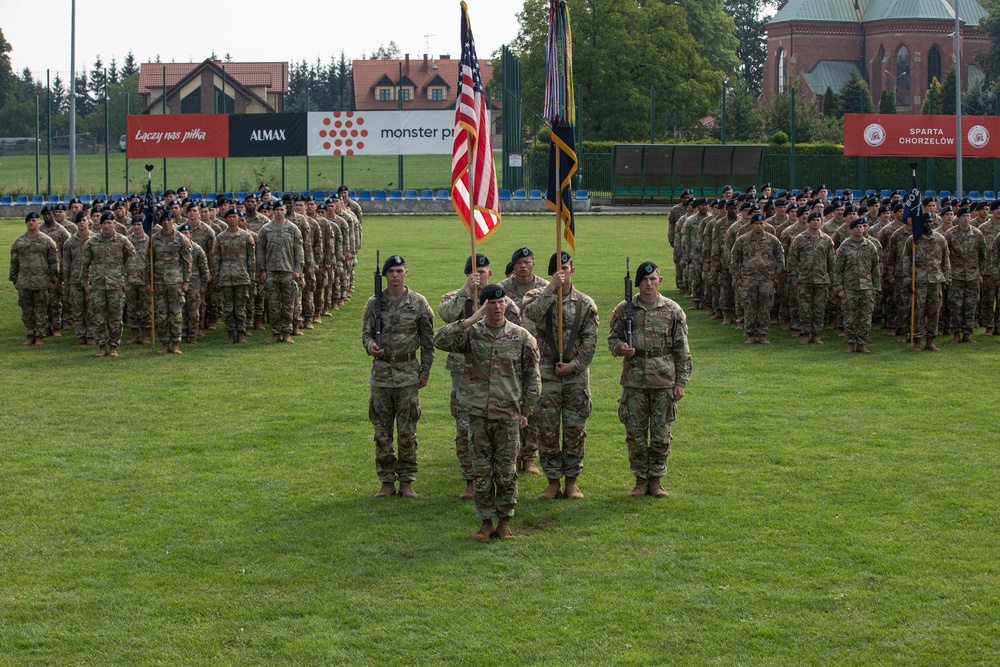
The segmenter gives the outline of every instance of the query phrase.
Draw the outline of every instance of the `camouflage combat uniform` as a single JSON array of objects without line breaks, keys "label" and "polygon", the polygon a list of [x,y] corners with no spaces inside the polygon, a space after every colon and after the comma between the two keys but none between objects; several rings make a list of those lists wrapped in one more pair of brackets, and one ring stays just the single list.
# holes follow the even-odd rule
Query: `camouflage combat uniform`
[{"label": "camouflage combat uniform", "polygon": [[881,281],[881,266],[878,249],[871,240],[864,238],[857,240],[848,237],[837,250],[833,273],[834,293],[845,292],[844,309],[845,341],[850,345],[867,346],[870,341],[875,294]]},{"label": "camouflage combat uniform", "polygon": [[149,330],[152,326],[150,302],[150,296],[145,289],[148,271],[149,235],[145,234],[140,238],[132,234],[127,237],[135,249],[135,258],[134,271],[130,273],[125,297],[127,320],[127,324],[134,334],[143,330]]},{"label": "camouflage combat uniform", "polygon": [[153,262],[155,322],[158,329],[161,342],[165,345],[180,342],[183,333],[185,296],[182,285],[190,280],[192,272],[192,242],[176,229],[168,235],[162,230],[151,237]]},{"label": "camouflage combat uniform", "polygon": [[[65,287],[61,276],[55,287],[50,289],[48,299],[49,327],[54,332],[60,330],[65,319],[63,312],[63,303],[65,299]],[[39,231],[56,241],[59,258],[63,256],[65,243],[70,239],[71,234],[66,228],[53,221],[52,223],[40,225]]]},{"label": "camouflage combat uniform", "polygon": [[948,298],[950,305],[951,322],[944,324],[952,329],[953,334],[972,334],[975,326],[977,308],[979,304],[983,273],[987,265],[986,243],[983,233],[974,226],[963,232],[959,226],[954,226],[945,233],[951,267],[951,279],[948,291]]},{"label": "camouflage combat uniform", "polygon": [[913,287],[915,296],[913,337],[916,342],[925,337],[931,342],[938,332],[942,293],[942,286],[951,280],[951,266],[947,243],[944,237],[935,231],[925,230],[920,239],[916,244],[916,257],[913,261],[914,247],[912,236],[906,239],[903,259],[907,267],[914,261],[916,277]]},{"label": "camouflage combat uniform", "polygon": [[226,229],[215,238],[215,253],[214,264],[216,268],[216,280],[220,287],[222,299],[222,313],[227,331],[245,333],[247,329],[247,301],[254,263],[255,247],[249,231],[241,229],[231,232]]},{"label": "camouflage combat uniform", "polygon": [[[376,474],[382,483],[413,482],[416,476],[418,445],[416,431],[421,413],[418,382],[428,380],[434,356],[433,333],[433,312],[423,296],[406,287],[406,293],[397,299],[390,299],[387,291],[383,290],[381,302],[382,329],[381,339],[384,356],[373,358],[370,379],[369,418],[374,428]],[[370,355],[370,346],[376,342],[374,308],[376,296],[372,295],[363,309],[363,346]],[[395,425],[398,444],[398,458],[393,449],[393,429]]]},{"label": "camouflage combat uniform", "polygon": [[256,250],[257,256],[257,271],[266,272],[266,290],[271,329],[273,334],[278,335],[292,332],[294,307],[296,288],[293,272],[301,272],[303,268],[303,247],[302,237],[298,227],[287,220],[283,223],[270,222],[261,229]]},{"label": "camouflage combat uniform", "polygon": [[212,280],[212,273],[211,264],[205,251],[197,242],[191,241],[192,270],[187,291],[185,295],[184,322],[184,331],[183,335],[189,342],[193,342],[202,333],[201,328],[206,311],[206,304]]},{"label": "camouflage combat uniform", "polygon": [[63,288],[68,297],[70,321],[75,330],[75,334],[78,339],[95,339],[95,332],[87,304],[88,302],[86,291],[87,277],[83,270],[83,251],[92,235],[88,232],[85,237],[76,232],[64,245],[62,259]]},{"label": "camouflage combat uniform", "polygon": [[[671,424],[677,416],[673,391],[675,386],[685,387],[693,369],[688,345],[686,316],[681,307],[673,301],[659,294],[655,303],[644,303],[636,293],[632,300],[633,319],[632,336],[636,353],[632,358],[624,357],[620,382],[622,389],[617,415],[625,427],[631,472],[638,479],[662,478],[666,473],[672,438]],[[613,311],[608,339],[609,348],[613,356],[621,356],[620,346],[627,342],[626,301],[621,301]]]},{"label": "camouflage combat uniform", "polygon": [[124,299],[128,279],[135,270],[135,249],[131,242],[123,235],[114,232],[109,238],[99,233],[90,238],[83,251],[83,264],[82,271],[88,278],[90,290],[88,303],[96,339],[98,346],[110,346],[114,348],[119,346],[123,327]]},{"label": "camouflage combat uniform", "polygon": [[473,459],[474,493],[477,518],[486,521],[495,517],[508,518],[512,516],[517,502],[518,480],[516,465],[519,443],[519,417],[530,415],[538,400],[540,389],[538,362],[538,348],[534,337],[524,328],[507,321],[497,331],[488,326],[484,317],[466,330],[462,320],[441,328],[434,336],[434,344],[438,349],[465,355],[466,361],[458,396],[462,408],[469,416]]},{"label": "camouflage combat uniform", "polygon": [[995,240],[1000,237],[1000,221],[993,218],[979,227],[979,231],[983,233],[987,254],[979,308],[979,323],[990,332],[994,332],[1000,325],[1000,307],[997,307],[998,296],[1000,296],[1000,277],[994,256]]},{"label": "camouflage combat uniform", "polygon": [[784,259],[780,242],[773,234],[762,232],[759,236],[751,232],[738,238],[731,251],[730,270],[735,280],[742,281],[739,289],[744,303],[744,324],[745,332],[748,337],[766,337],[769,329],[770,315],[774,297],[775,285],[784,267]]},{"label": "camouflage combat uniform", "polygon": [[9,278],[14,283],[18,293],[18,302],[22,310],[22,319],[26,332],[26,337],[40,339],[44,338],[49,325],[48,297],[53,284],[59,284],[60,265],[57,243],[42,232],[31,238],[26,231],[14,241],[11,247]]},{"label": "camouflage combat uniform", "polygon": [[803,336],[819,336],[823,326],[835,261],[835,254],[831,238],[820,231],[815,237],[807,231],[797,235],[791,243],[788,255],[788,280],[795,285],[797,296],[797,309],[800,318],[796,326]]}]

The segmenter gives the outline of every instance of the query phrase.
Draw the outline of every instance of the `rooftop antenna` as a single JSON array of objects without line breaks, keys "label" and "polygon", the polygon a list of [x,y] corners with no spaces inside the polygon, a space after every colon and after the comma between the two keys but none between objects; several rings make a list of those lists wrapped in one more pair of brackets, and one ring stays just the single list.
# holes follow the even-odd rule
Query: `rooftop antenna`
[{"label": "rooftop antenna", "polygon": [[422,36],[425,38],[425,52],[426,54],[430,54],[429,42],[429,38],[432,37],[437,36],[434,34],[426,34]]}]

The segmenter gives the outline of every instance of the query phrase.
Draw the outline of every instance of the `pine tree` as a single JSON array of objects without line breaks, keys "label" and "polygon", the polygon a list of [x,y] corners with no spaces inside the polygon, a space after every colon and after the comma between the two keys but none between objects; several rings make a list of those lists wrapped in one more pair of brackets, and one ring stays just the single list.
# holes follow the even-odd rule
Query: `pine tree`
[{"label": "pine tree", "polygon": [[134,74],[138,73],[139,69],[131,50],[129,50],[123,62],[119,75],[119,79],[124,79]]},{"label": "pine tree", "polygon": [[106,71],[100,55],[98,55],[89,76],[88,86],[88,90],[91,94],[92,100],[99,100],[103,98],[105,94],[106,78]]},{"label": "pine tree", "polygon": [[17,78],[13,71],[10,57],[8,54],[12,51],[12,47],[10,43],[6,41],[0,29],[0,109],[6,104],[14,102],[16,98],[17,84]]},{"label": "pine tree", "polygon": [[90,97],[88,93],[89,90],[87,74],[83,73],[77,77],[74,88],[75,98],[76,112],[79,117],[85,117],[91,114],[94,110],[94,102]]},{"label": "pine tree", "polygon": [[956,85],[956,71],[954,66],[947,71],[942,87],[942,108],[941,113],[945,115],[955,115],[956,107],[955,93]]},{"label": "pine tree", "polygon": [[108,64],[107,73],[109,86],[110,85],[118,83],[119,79],[119,72],[117,66],[116,61],[113,56]]},{"label": "pine tree", "polygon": [[896,114],[897,112],[895,97],[894,93],[888,90],[883,90],[880,97],[879,106],[879,114]]},{"label": "pine tree", "polygon": [[57,115],[62,113],[67,110],[67,91],[64,83],[58,73],[57,73],[51,83],[51,109],[52,113]]},{"label": "pine tree", "polygon": [[926,115],[942,114],[943,92],[943,84],[935,77],[934,77],[923,100],[920,113]]},{"label": "pine tree", "polygon": [[822,107],[822,111],[825,116],[837,116],[839,112],[839,101],[832,88],[828,87],[823,97]]},{"label": "pine tree", "polygon": [[874,109],[871,94],[867,83],[858,77],[856,72],[852,70],[849,78],[842,86],[839,92],[840,104],[840,114],[851,113],[871,113]]}]

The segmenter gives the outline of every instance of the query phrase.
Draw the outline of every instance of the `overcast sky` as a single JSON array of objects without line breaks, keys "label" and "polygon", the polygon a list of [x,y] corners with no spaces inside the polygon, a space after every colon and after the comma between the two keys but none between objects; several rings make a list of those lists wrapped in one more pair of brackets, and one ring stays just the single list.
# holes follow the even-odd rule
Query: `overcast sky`
[{"label": "overcast sky", "polygon": [[[300,0],[286,4],[253,0],[238,3],[186,0],[159,2],[112,0],[76,0],[76,46],[77,72],[89,70],[99,54],[106,65],[113,55],[119,66],[130,49],[139,63],[153,61],[158,53],[163,62],[201,62],[214,51],[221,58],[228,52],[236,61],[314,61],[318,57],[325,63],[343,50],[349,60],[357,59],[392,41],[413,59],[425,53],[459,56],[460,0]],[[44,81],[46,68],[67,80],[70,68],[71,0],[0,0],[0,27],[14,51],[10,54],[15,73],[29,66],[36,78]],[[486,60],[498,47],[513,40],[519,30],[515,16],[522,6],[521,0],[467,0],[479,57]]]}]

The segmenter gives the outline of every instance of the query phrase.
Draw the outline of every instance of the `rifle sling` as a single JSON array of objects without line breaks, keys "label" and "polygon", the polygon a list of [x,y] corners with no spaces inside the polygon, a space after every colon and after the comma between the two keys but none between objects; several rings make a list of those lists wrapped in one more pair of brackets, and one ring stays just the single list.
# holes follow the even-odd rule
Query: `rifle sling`
[{"label": "rifle sling", "polygon": [[[575,345],[578,339],[579,334],[582,321],[583,305],[581,302],[577,308],[567,344],[561,359],[562,363],[570,363],[575,357]],[[553,304],[546,312],[546,342],[549,348],[550,354],[553,358],[558,360],[558,347],[555,342],[556,327],[554,314],[557,304]]]}]

